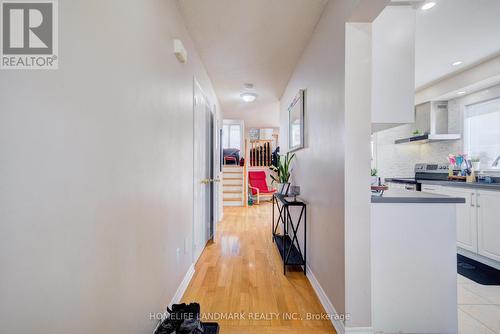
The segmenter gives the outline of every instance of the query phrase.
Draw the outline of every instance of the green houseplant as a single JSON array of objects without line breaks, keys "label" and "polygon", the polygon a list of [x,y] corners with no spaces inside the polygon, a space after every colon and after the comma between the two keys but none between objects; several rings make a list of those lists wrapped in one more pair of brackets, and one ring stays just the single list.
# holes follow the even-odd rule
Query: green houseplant
[{"label": "green houseplant", "polygon": [[371,185],[376,185],[378,182],[378,170],[376,168],[372,168],[371,171]]},{"label": "green houseplant", "polygon": [[280,194],[287,195],[290,183],[289,182],[291,174],[292,169],[291,168],[291,163],[295,157],[295,153],[291,154],[289,152],[285,155],[280,155],[276,166],[271,166],[270,169],[275,173],[270,175],[274,183],[278,183],[278,191]]}]

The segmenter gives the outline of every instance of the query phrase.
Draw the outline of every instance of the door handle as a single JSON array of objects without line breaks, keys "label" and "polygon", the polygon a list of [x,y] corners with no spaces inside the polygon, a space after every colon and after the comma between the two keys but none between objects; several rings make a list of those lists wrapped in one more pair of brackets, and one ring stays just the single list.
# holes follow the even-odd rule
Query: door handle
[{"label": "door handle", "polygon": [[471,207],[475,207],[474,202],[473,204],[473,199],[474,193],[471,193],[470,196],[470,205]]},{"label": "door handle", "polygon": [[480,193],[476,194],[476,207],[479,208],[480,208],[479,202],[479,198],[480,194],[478,194]]},{"label": "door handle", "polygon": [[202,184],[209,184],[211,180],[209,179],[204,179],[199,182]]}]

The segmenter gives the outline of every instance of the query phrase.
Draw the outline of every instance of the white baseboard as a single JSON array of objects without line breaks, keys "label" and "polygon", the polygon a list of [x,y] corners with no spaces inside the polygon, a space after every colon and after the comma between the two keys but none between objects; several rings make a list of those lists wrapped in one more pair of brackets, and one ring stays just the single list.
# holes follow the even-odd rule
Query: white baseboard
[{"label": "white baseboard", "polygon": [[372,327],[346,327],[345,329],[345,333],[347,334],[347,333],[366,334],[373,334],[373,330]]},{"label": "white baseboard", "polygon": [[[330,315],[338,314],[335,308],[324,291],[319,282],[316,278],[314,274],[309,266],[307,266],[307,276],[321,303],[326,312]],[[373,329],[370,327],[345,327],[344,322],[338,319],[334,319],[332,316],[331,321],[333,326],[338,334],[348,334],[352,333],[361,334],[373,334]]]},{"label": "white baseboard", "polygon": [[[173,297],[167,307],[171,307],[172,304],[179,304],[195,272],[194,265],[192,263],[177,289]],[[164,311],[163,316],[165,319],[168,315],[167,308],[166,306]],[[163,321],[159,321],[157,325],[155,327],[153,331],[153,333],[155,332],[162,322]]]},{"label": "white baseboard", "polygon": [[[327,314],[332,315],[338,314],[335,308],[329,299],[309,266],[307,266],[307,276],[321,303]],[[335,329],[338,334],[344,334],[346,333],[345,329],[344,324],[341,320],[335,319],[331,316],[331,321]]]},{"label": "white baseboard", "polygon": [[169,305],[170,307],[172,304],[176,304],[181,301],[182,297],[186,290],[195,272],[194,265],[192,263],[188,270],[181,283],[177,289]]}]

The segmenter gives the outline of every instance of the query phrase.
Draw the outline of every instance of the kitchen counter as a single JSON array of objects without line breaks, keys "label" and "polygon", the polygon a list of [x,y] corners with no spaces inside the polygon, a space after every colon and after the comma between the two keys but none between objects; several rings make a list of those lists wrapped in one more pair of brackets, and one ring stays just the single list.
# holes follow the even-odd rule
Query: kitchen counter
[{"label": "kitchen counter", "polygon": [[410,184],[415,184],[419,183],[414,179],[416,178],[386,178],[384,179],[386,183],[393,183]]},{"label": "kitchen counter", "polygon": [[446,181],[426,180],[419,180],[418,182],[422,184],[435,185],[451,187],[468,188],[482,189],[489,190],[500,191],[500,183],[493,183],[489,184],[485,183],[471,183],[452,181]]},{"label": "kitchen counter", "polygon": [[426,203],[437,204],[441,203],[448,204],[456,204],[465,203],[465,198],[457,197],[452,197],[441,195],[437,195],[425,193],[414,191],[407,191],[389,190],[384,192],[382,196],[376,194],[372,194],[371,203],[413,203],[417,204]]}]

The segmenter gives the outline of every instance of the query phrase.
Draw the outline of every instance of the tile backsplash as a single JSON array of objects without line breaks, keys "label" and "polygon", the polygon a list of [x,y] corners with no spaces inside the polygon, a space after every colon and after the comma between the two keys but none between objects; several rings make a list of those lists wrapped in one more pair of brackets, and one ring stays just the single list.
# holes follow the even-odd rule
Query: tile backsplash
[{"label": "tile backsplash", "polygon": [[394,144],[394,140],[410,136],[412,129],[412,125],[404,125],[385,130],[374,134],[375,145],[376,149],[376,166],[379,176],[383,178],[390,177],[414,177],[414,167],[416,163],[443,163],[447,162],[447,157],[450,152],[460,152],[462,148],[462,141],[458,140],[457,141],[435,142],[423,144]]},{"label": "tile backsplash", "polygon": [[446,163],[448,154],[451,153],[463,153],[463,116],[467,105],[473,104],[500,96],[500,85],[481,91],[448,101],[448,133],[457,133],[462,134],[462,139],[453,141],[434,142],[422,144],[402,144],[398,145],[394,144],[394,140],[411,136],[413,129],[413,124],[406,124],[389,129],[374,133],[373,135],[375,154],[375,159],[374,164],[378,171],[378,175],[383,178],[390,177],[414,177],[414,167],[416,163]]}]

